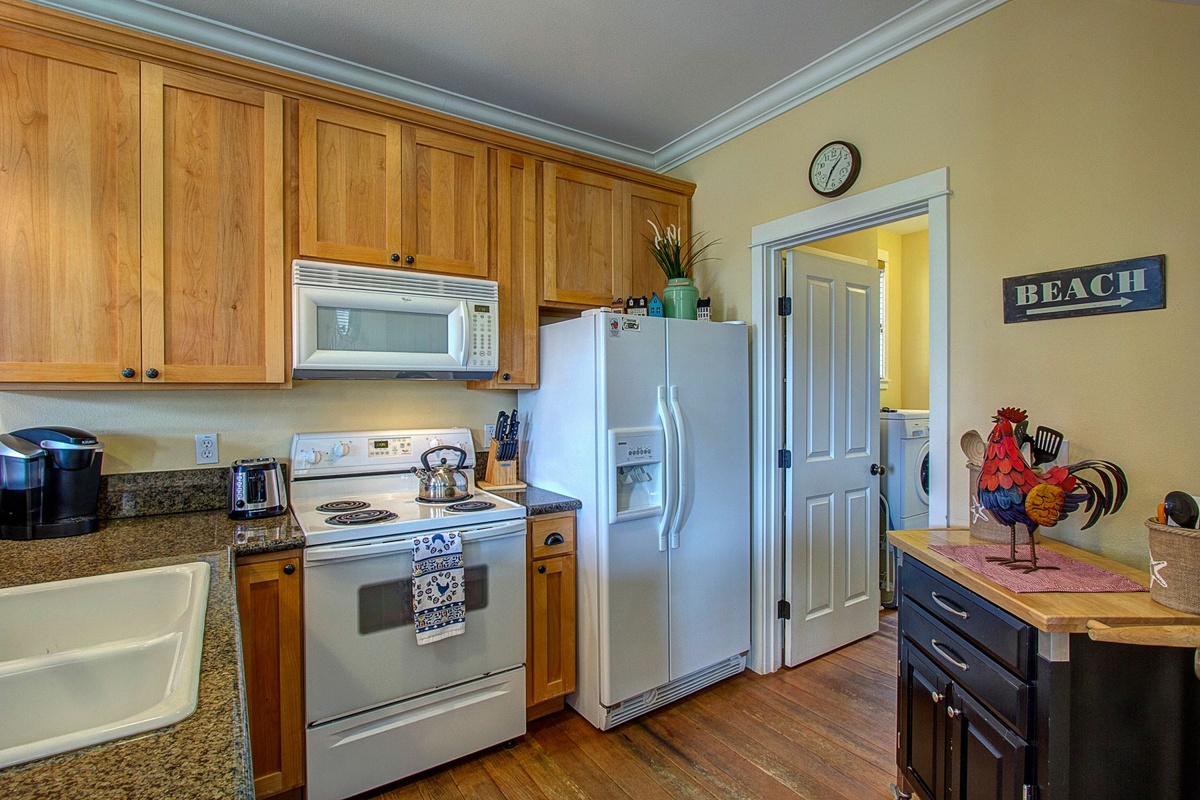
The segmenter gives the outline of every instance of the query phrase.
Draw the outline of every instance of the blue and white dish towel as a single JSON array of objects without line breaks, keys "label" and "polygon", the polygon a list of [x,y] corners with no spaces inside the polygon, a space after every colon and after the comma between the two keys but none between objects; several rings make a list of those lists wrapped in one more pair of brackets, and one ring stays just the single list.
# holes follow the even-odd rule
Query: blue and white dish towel
[{"label": "blue and white dish towel", "polygon": [[413,608],[418,646],[465,633],[465,585],[462,555],[462,540],[457,532],[440,532],[421,536],[414,540],[412,585],[413,589]]}]

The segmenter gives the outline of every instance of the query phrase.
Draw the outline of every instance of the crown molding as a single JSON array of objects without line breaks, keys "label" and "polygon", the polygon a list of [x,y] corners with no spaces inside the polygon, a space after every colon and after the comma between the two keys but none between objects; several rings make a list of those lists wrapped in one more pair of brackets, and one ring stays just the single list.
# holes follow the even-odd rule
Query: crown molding
[{"label": "crown molding", "polygon": [[31,0],[37,4],[200,47],[341,86],[373,94],[662,174],[793,108],[1006,2],[1002,0],[927,0],[866,33],[653,152],[631,146],[265,36],[143,0]]},{"label": "crown molding", "polygon": [[654,171],[666,172],[739,135],[780,115],[813,98],[847,82],[857,76],[1001,5],[1008,0],[926,0],[758,93],[654,152]]}]

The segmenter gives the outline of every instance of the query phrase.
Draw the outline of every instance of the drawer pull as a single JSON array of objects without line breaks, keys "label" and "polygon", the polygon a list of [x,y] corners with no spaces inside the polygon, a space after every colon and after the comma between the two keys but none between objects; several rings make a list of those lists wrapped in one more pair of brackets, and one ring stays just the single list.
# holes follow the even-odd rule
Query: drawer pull
[{"label": "drawer pull", "polygon": [[939,704],[944,698],[945,700],[945,695],[941,693],[935,691],[931,691],[931,698],[935,704]]},{"label": "drawer pull", "polygon": [[554,546],[563,544],[565,540],[561,533],[555,532],[547,536],[544,541],[545,546]]},{"label": "drawer pull", "polygon": [[962,712],[958,709],[956,709],[952,706],[947,707],[947,713],[948,717],[952,719],[958,716]]},{"label": "drawer pull", "polygon": [[957,608],[945,601],[935,592],[931,592],[931,597],[936,604],[946,611],[965,620],[969,618],[969,613],[961,609]]},{"label": "drawer pull", "polygon": [[936,639],[929,640],[933,649],[944,659],[965,672],[969,669],[969,665],[956,659],[940,646]]}]

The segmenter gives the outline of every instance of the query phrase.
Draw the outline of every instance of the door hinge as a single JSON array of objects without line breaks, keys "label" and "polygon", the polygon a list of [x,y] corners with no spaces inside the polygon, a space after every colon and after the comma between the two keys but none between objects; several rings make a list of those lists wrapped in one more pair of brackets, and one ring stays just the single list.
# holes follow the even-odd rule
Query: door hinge
[{"label": "door hinge", "polygon": [[791,616],[791,611],[790,602],[784,599],[780,599],[778,602],[777,611],[777,619],[790,620]]},{"label": "door hinge", "polygon": [[792,467],[792,454],[790,449],[781,449],[778,453],[778,467],[782,469],[787,469]]},{"label": "door hinge", "polygon": [[1035,800],[1036,796],[1036,786],[1027,784],[1023,786],[1022,800]]},{"label": "door hinge", "polygon": [[786,296],[778,298],[778,314],[783,317],[790,316],[792,312],[792,298]]}]

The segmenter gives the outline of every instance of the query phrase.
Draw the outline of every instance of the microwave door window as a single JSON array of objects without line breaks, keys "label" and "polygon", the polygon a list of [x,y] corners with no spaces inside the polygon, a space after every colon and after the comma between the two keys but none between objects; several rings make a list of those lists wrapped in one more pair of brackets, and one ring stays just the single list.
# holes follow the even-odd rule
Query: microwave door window
[{"label": "microwave door window", "polygon": [[320,351],[444,354],[450,349],[448,316],[439,312],[433,314],[388,310],[329,307],[317,306],[317,346]]}]

